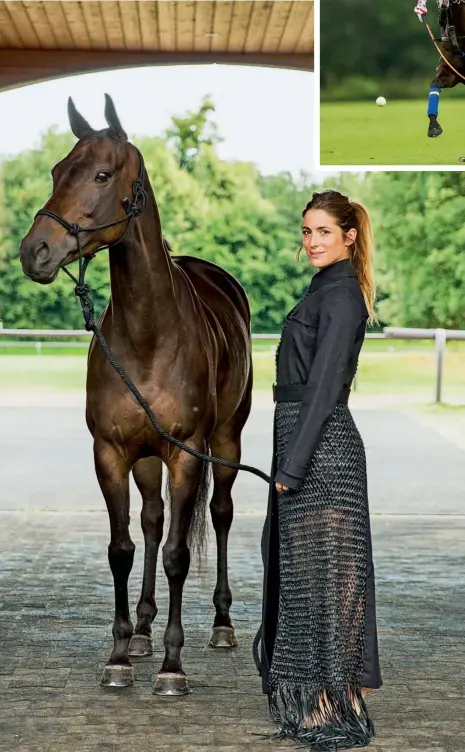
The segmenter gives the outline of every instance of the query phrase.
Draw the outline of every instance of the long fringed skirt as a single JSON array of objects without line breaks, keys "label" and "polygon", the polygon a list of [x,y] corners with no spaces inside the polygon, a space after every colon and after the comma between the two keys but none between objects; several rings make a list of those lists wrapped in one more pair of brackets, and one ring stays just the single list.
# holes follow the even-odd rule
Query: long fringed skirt
[{"label": "long fringed skirt", "polygon": [[[377,644],[373,571],[364,444],[347,405],[338,403],[332,417],[326,422],[306,477],[299,491],[276,493],[279,570],[279,605],[274,635],[272,656],[266,682],[270,711],[279,728],[278,736],[294,738],[317,752],[365,747],[374,736],[374,729],[361,693],[361,686],[381,687]],[[301,407],[301,402],[277,402],[275,417],[275,459],[277,465],[286,448]],[[274,558],[270,547],[269,557]]]}]

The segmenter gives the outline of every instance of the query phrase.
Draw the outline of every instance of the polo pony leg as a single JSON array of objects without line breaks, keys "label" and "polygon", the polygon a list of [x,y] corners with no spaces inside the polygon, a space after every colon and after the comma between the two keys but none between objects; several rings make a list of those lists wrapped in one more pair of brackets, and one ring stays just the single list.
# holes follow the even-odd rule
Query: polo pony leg
[{"label": "polo pony leg", "polygon": [[429,92],[427,113],[429,120],[428,137],[433,138],[440,136],[443,132],[443,131],[437,119],[439,108],[439,99],[441,91],[441,88],[436,86],[431,86]]},{"label": "polo pony leg", "polygon": [[438,121],[439,103],[439,99],[442,89],[455,87],[461,80],[443,60],[438,67],[436,76],[431,83],[429,92],[427,113],[429,120],[428,137],[435,138],[442,134],[443,130]]}]

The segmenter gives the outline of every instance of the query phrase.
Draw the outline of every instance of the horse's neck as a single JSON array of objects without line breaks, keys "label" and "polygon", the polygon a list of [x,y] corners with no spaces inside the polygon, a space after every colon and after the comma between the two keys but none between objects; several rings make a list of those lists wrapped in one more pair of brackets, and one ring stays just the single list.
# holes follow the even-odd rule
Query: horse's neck
[{"label": "horse's neck", "polygon": [[454,25],[460,30],[462,30],[465,22],[465,6],[464,2],[457,3],[455,2],[450,2],[449,7],[449,15]]},{"label": "horse's neck", "polygon": [[119,336],[127,338],[135,344],[155,344],[172,330],[177,318],[177,311],[175,282],[173,278],[174,266],[163,243],[158,211],[153,194],[150,188],[148,205],[143,213],[134,222],[133,229],[122,243],[110,249],[111,308],[113,324]]}]

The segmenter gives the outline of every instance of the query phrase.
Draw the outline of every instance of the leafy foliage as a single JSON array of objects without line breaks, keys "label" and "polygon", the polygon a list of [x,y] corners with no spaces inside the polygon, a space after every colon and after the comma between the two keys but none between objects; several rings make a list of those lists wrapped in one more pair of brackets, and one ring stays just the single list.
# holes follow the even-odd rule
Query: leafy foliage
[{"label": "leafy foliage", "polygon": [[372,194],[371,204],[377,243],[377,260],[378,280],[385,295],[379,306],[380,316],[394,325],[417,327],[465,328],[465,225],[465,175],[461,172],[389,172],[385,173],[372,173],[368,176],[366,190]]},{"label": "leafy foliage", "polygon": [[[189,169],[180,168],[180,156],[191,142],[192,132],[183,125],[192,115],[174,120],[169,138],[145,138],[137,140],[156,194],[164,233],[176,254],[188,254],[208,259],[227,268],[245,287],[251,304],[254,332],[278,332],[284,317],[309,284],[312,273],[303,253],[300,264],[295,260],[300,241],[301,213],[313,191],[332,186],[366,205],[373,219],[380,323],[399,326],[465,328],[465,226],[465,175],[461,172],[414,172],[344,173],[314,186],[306,173],[295,179],[288,173],[263,177],[251,163],[222,161],[218,156],[212,139],[203,138],[211,108],[203,111],[196,152],[190,152]],[[50,169],[72,148],[73,136],[50,131],[43,136],[41,147],[4,160],[0,168],[0,315],[5,327],[82,328],[81,314],[69,279],[61,273],[52,285],[40,286],[24,277],[19,260],[19,246],[37,211],[47,200],[51,190]],[[108,255],[102,251],[93,262],[88,277],[95,296],[97,314],[102,311],[109,297]]]},{"label": "leafy foliage", "polygon": [[200,108],[197,112],[189,112],[185,117],[172,116],[172,126],[167,130],[166,135],[168,142],[174,146],[176,156],[179,166],[190,172],[194,169],[195,164],[204,146],[217,144],[222,141],[217,132],[216,124],[208,120],[210,113],[215,111],[215,105],[205,97]]},{"label": "leafy foliage", "polygon": [[[380,89],[379,84],[383,82],[382,92],[388,97],[400,97],[425,96],[430,82],[434,78],[438,57],[424,25],[419,23],[414,12],[415,0],[391,0],[382,4],[368,0],[325,0],[321,5],[321,85],[324,98],[347,99],[371,99],[378,95]],[[429,0],[428,21],[435,34],[440,34],[437,19],[438,11],[435,1]]]},{"label": "leafy foliage", "polygon": [[[148,173],[155,191],[165,237],[169,240],[176,254],[189,254],[202,257],[224,266],[242,282],[250,298],[254,331],[274,331],[279,328],[286,313],[308,284],[311,274],[308,264],[295,262],[295,253],[300,243],[300,214],[311,190],[310,180],[304,174],[296,185],[289,174],[263,177],[251,163],[221,161],[215,151],[215,145],[220,139],[208,118],[214,105],[206,99],[198,112],[174,118],[166,137],[135,139],[143,154]],[[72,149],[73,136],[50,131],[44,135],[39,148],[5,159],[0,168],[0,315],[5,327],[78,328],[82,326],[80,309],[72,293],[72,282],[61,273],[52,285],[42,287],[24,277],[19,260],[19,246],[37,211],[47,200],[51,191],[50,169]],[[109,296],[109,280],[107,255],[102,251],[93,262],[87,275],[95,297],[97,315],[104,309]]]}]

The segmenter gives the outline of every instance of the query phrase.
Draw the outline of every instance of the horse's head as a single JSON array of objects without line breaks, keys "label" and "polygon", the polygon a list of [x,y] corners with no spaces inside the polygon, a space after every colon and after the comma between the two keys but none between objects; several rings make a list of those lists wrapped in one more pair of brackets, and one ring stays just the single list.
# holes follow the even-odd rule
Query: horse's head
[{"label": "horse's head", "polygon": [[[61,218],[63,224],[56,218],[38,212],[28,233],[22,241],[20,255],[23,271],[34,281],[46,284],[54,281],[60,268],[77,259],[79,254],[76,232],[78,224],[82,229],[99,226],[98,230],[78,233],[83,256],[89,256],[98,249],[115,243],[121,238],[128,226],[128,219],[114,225],[115,220],[124,218],[129,204],[133,199],[133,182],[141,170],[140,156],[136,148],[129,144],[121,125],[110,97],[106,95],[105,115],[109,127],[96,132],[77,111],[71,98],[68,102],[68,113],[72,132],[79,140],[70,153],[52,169],[53,193],[42,211],[48,211]],[[109,223],[108,227],[100,227]]]}]

